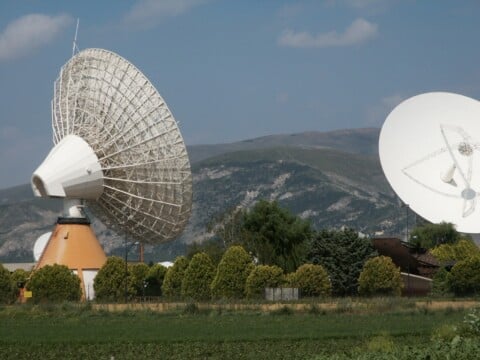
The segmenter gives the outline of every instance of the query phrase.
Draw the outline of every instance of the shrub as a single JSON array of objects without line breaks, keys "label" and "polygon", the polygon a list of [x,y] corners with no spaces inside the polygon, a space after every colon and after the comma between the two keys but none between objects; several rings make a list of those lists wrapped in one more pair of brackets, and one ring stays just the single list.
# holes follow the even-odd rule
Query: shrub
[{"label": "shrub", "polygon": [[246,280],[246,296],[250,298],[259,298],[264,296],[264,289],[267,287],[277,287],[281,285],[284,280],[283,271],[279,266],[260,265],[253,268]]},{"label": "shrub", "polygon": [[455,226],[451,223],[442,222],[437,224],[428,223],[415,227],[411,233],[410,240],[410,244],[416,247],[430,249],[436,246],[443,244],[452,244],[456,242],[460,239],[460,233],[456,231]]},{"label": "shrub", "polygon": [[359,277],[359,293],[362,295],[400,295],[403,284],[399,268],[395,266],[390,257],[383,256],[379,256],[371,259],[367,260]]},{"label": "shrub", "polygon": [[461,261],[457,262],[453,267],[450,272],[449,280],[450,288],[456,295],[468,295],[475,294],[480,292],[480,257],[471,257]]},{"label": "shrub", "polygon": [[285,279],[285,283],[286,285],[291,287],[295,287],[295,278],[296,274],[295,272],[291,272],[291,273],[286,274],[284,278]]},{"label": "shrub", "polygon": [[146,288],[146,296],[161,296],[162,294],[161,288],[167,271],[166,267],[160,264],[154,264],[149,268],[146,280],[147,287]]},{"label": "shrub", "polygon": [[373,337],[368,341],[366,345],[368,351],[372,352],[381,353],[392,353],[395,349],[394,341],[393,340],[391,336],[387,333],[383,333],[381,334]]},{"label": "shrub", "polygon": [[22,269],[16,269],[12,274],[11,272],[11,277],[14,289],[16,299],[19,295],[20,291],[20,287],[25,287],[26,284],[29,277],[31,273],[30,271],[26,271]]},{"label": "shrub", "polygon": [[432,295],[441,295],[439,296],[448,295],[450,292],[450,275],[448,271],[447,271],[445,267],[443,267],[437,271],[433,278],[432,285]]},{"label": "shrub", "polygon": [[100,301],[109,301],[118,302],[132,297],[135,293],[135,289],[133,283],[133,279],[130,275],[130,269],[126,269],[124,260],[119,257],[113,256],[108,258],[106,262],[99,271],[94,280],[94,287],[96,299]]},{"label": "shrub", "polygon": [[223,242],[220,238],[217,237],[203,241],[200,243],[194,242],[187,247],[187,259],[191,260],[195,254],[202,252],[206,253],[212,261],[215,267],[218,266],[221,259],[225,252],[226,248]]},{"label": "shrub", "polygon": [[291,286],[298,287],[302,296],[310,297],[325,296],[329,296],[331,293],[331,283],[327,272],[321,265],[309,264],[304,264],[298,268],[294,275],[291,275]]},{"label": "shrub", "polygon": [[28,272],[22,269],[17,269],[12,273],[11,274],[11,278],[13,282],[15,287],[19,287],[19,284],[23,283],[24,287],[30,275],[30,272]]},{"label": "shrub", "polygon": [[16,292],[16,285],[13,281],[10,272],[2,265],[0,265],[0,303],[4,304],[8,304],[14,301]]},{"label": "shrub", "polygon": [[264,200],[259,200],[251,210],[246,213],[243,220],[244,240],[242,243],[249,252],[254,255],[260,264],[265,265],[277,265],[287,272],[296,270],[299,266],[305,262],[306,253],[308,248],[308,241],[311,239],[313,232],[310,222],[295,215],[287,209],[280,207],[276,201],[272,202]]},{"label": "shrub", "polygon": [[240,246],[231,246],[225,253],[218,266],[216,274],[211,286],[212,292],[212,296],[218,298],[243,298],[245,294],[245,286],[247,278],[254,266],[250,255]]},{"label": "shrub", "polygon": [[327,271],[331,281],[333,293],[338,296],[353,295],[357,295],[358,291],[358,279],[364,264],[368,259],[378,255],[373,247],[370,239],[360,237],[357,231],[350,229],[343,229],[341,230],[323,230],[316,233],[310,244],[307,258],[309,263],[322,265]]},{"label": "shrub", "polygon": [[138,264],[129,265],[128,269],[132,278],[132,282],[134,287],[136,296],[141,296],[144,294],[147,275],[148,277],[149,268],[146,264],[142,263],[136,263]]},{"label": "shrub", "polygon": [[473,309],[466,315],[464,319],[464,323],[468,326],[469,331],[473,334],[477,336],[480,335],[480,316],[479,309]]},{"label": "shrub", "polygon": [[164,296],[172,298],[180,298],[181,294],[181,289],[184,273],[188,266],[188,261],[186,257],[180,256],[174,262],[173,266],[169,267],[165,275],[164,281],[162,287],[162,292]]},{"label": "shrub", "polygon": [[82,293],[80,285],[80,278],[71,271],[67,266],[55,264],[53,265],[46,265],[38,270],[34,271],[27,285],[28,290],[32,291],[32,301],[35,303],[53,302],[72,301],[76,301],[80,300]]},{"label": "shrub", "polygon": [[211,259],[206,253],[200,252],[193,256],[184,274],[182,284],[181,291],[182,297],[199,301],[211,299],[211,291],[210,286],[215,274],[215,268]]},{"label": "shrub", "polygon": [[468,239],[462,239],[453,244],[443,244],[432,249],[431,252],[439,261],[443,263],[451,261],[456,261],[463,260],[469,257],[475,256],[480,258],[480,249],[472,240]]}]

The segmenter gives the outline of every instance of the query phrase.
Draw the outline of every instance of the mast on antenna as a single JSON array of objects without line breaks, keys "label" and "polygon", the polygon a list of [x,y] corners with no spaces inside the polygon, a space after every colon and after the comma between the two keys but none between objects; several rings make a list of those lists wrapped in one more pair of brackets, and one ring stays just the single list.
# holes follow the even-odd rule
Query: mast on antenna
[{"label": "mast on antenna", "polygon": [[77,38],[79,26],[79,18],[77,18],[77,21],[75,34],[73,42],[72,51],[72,57],[76,54],[74,53],[79,51],[79,49],[77,45]]}]

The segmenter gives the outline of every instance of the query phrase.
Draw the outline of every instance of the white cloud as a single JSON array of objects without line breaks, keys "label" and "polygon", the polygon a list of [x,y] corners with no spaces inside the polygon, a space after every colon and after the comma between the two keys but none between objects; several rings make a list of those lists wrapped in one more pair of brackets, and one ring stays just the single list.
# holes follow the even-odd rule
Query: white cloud
[{"label": "white cloud", "polygon": [[188,11],[190,9],[208,2],[210,0],[139,0],[126,15],[125,19],[127,23],[144,26],[152,26],[163,20],[164,18],[177,16]]},{"label": "white cloud", "polygon": [[349,46],[363,43],[375,37],[378,33],[378,26],[361,18],[354,21],[344,32],[339,34],[335,31],[313,35],[307,32],[296,32],[291,30],[287,30],[278,38],[278,44],[282,46],[301,48],[317,48],[330,47]]},{"label": "white cloud", "polygon": [[21,17],[9,23],[5,29],[0,34],[0,61],[18,58],[31,53],[34,49],[39,48],[51,42],[67,25],[71,23],[72,19],[69,15],[62,14],[57,16],[51,16],[40,14],[30,14]]}]

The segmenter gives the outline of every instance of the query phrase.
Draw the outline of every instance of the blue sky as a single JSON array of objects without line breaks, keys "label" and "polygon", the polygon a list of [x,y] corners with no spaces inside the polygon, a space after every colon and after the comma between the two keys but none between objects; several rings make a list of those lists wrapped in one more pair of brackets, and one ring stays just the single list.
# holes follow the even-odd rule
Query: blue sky
[{"label": "blue sky", "polygon": [[61,67],[71,55],[76,19],[80,17],[79,48],[100,47],[119,53],[143,71],[164,97],[177,120],[187,144],[222,143],[270,134],[366,127],[380,127],[387,114],[402,100],[419,93],[438,90],[455,92],[480,99],[480,49],[478,45],[480,1],[338,0],[313,1],[249,0],[151,0],[107,1],[2,0],[0,4],[0,188],[27,183],[33,171],[46,155],[52,144],[50,105],[54,82]]}]

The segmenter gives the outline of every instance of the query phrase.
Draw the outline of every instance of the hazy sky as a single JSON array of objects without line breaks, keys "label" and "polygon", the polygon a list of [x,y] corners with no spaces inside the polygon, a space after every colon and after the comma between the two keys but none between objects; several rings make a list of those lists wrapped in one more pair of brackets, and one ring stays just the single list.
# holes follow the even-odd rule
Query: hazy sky
[{"label": "hazy sky", "polygon": [[419,93],[438,90],[456,92],[480,99],[479,1],[337,0],[311,1],[251,0],[146,0],[115,1],[1,0],[0,5],[0,188],[29,182],[31,173],[47,154],[52,144],[50,105],[54,82],[61,67],[71,56],[76,19],[80,17],[79,48],[97,47],[113,50],[132,62],[146,74],[168,103],[188,144],[227,142],[270,134],[380,126],[390,110],[403,99]]}]

